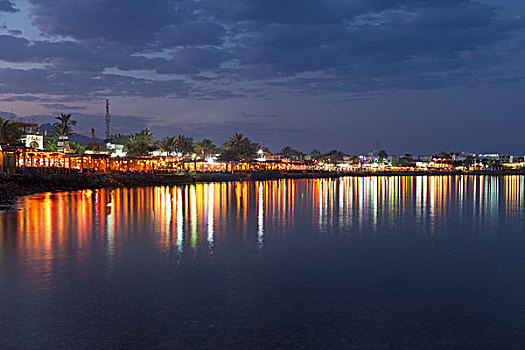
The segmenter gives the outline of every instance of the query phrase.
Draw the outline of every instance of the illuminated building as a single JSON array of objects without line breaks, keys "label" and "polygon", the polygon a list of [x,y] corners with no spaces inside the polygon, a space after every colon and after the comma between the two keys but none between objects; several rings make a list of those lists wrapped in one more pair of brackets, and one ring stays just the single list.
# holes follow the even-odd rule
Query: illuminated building
[{"label": "illuminated building", "polygon": [[34,123],[18,122],[13,123],[20,129],[21,135],[20,141],[27,147],[42,150],[44,149],[44,137],[42,133],[38,131],[38,124]]}]

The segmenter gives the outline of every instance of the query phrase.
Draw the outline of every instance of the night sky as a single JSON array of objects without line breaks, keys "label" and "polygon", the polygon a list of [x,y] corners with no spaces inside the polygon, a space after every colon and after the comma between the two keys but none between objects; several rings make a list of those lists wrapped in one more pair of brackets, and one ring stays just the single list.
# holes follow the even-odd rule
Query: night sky
[{"label": "night sky", "polygon": [[495,152],[525,155],[525,0],[237,0],[26,0],[20,1],[0,0],[0,116],[8,116],[10,112],[46,123],[59,113],[71,113],[78,122],[78,131],[87,135],[93,126],[101,138],[104,134],[104,99],[111,98],[112,133],[129,133],[148,126],[158,139],[181,133],[198,139],[207,137],[221,145],[232,133],[241,132],[275,151],[288,144],[307,153],[314,148],[326,151],[336,148],[353,155],[375,149],[376,141],[391,154],[431,154],[443,151]]}]

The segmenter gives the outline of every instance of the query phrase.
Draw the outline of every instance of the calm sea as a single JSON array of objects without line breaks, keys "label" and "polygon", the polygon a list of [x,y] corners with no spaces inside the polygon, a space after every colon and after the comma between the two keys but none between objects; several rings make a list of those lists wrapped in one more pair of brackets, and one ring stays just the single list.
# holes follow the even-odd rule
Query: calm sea
[{"label": "calm sea", "polygon": [[304,348],[347,349],[525,349],[525,176],[422,176],[418,177],[379,177],[206,184],[186,186],[83,191],[39,194],[21,199],[15,211],[0,212],[0,349],[50,348],[55,349],[171,348],[240,349]]}]

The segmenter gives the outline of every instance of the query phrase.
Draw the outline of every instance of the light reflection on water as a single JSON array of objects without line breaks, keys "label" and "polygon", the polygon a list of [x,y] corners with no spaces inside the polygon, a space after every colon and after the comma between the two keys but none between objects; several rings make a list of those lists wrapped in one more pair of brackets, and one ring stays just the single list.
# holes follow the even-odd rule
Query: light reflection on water
[{"label": "light reflection on water", "polygon": [[[15,243],[21,259],[39,259],[43,271],[49,271],[52,263],[67,254],[88,254],[92,244],[104,244],[108,256],[116,255],[120,243],[130,234],[146,235],[155,241],[162,253],[207,250],[211,257],[215,246],[228,236],[234,237],[244,244],[252,244],[263,254],[266,239],[278,239],[294,233],[296,221],[302,223],[310,218],[313,227],[320,234],[358,235],[411,230],[432,236],[446,230],[448,221],[455,220],[460,225],[468,225],[481,231],[496,227],[502,221],[511,228],[519,228],[524,222],[524,176],[491,177],[487,176],[430,176],[426,177],[378,177],[330,179],[202,184],[179,187],[165,187],[109,190],[105,189],[38,195],[22,199],[19,204],[20,211],[1,213],[0,251],[12,248]],[[76,248],[76,252],[70,252],[71,242]]]},{"label": "light reflection on water", "polygon": [[524,223],[525,194],[525,176],[492,177],[488,176],[419,176],[414,177],[352,177],[337,179],[295,180],[280,180],[276,181],[200,184],[186,186],[125,189],[104,189],[36,195],[22,199],[18,207],[22,210],[0,214],[1,229],[0,246],[15,243],[22,256],[41,254],[47,264],[67,251],[69,242],[74,242],[80,254],[86,254],[94,239],[103,241],[110,256],[116,253],[120,240],[126,239],[126,234],[135,233],[153,237],[162,252],[206,249],[212,256],[215,245],[228,235],[235,236],[245,244],[254,244],[259,251],[264,251],[264,239],[283,237],[293,232],[295,224],[309,218],[318,233],[350,235],[378,232],[393,232],[404,227],[416,228],[422,234],[438,234],[446,228],[447,221],[453,219],[480,229],[498,225],[501,219],[512,227],[518,227]]},{"label": "light reflection on water", "polygon": [[358,340],[360,348],[431,348],[435,345],[462,343],[464,348],[492,348],[502,338],[501,348],[520,348],[525,321],[524,272],[525,176],[422,176],[418,177],[356,177],[328,179],[200,184],[176,187],[92,190],[39,194],[21,199],[16,211],[0,212],[0,347],[25,347],[74,348],[80,338],[88,348],[137,347],[153,344],[160,348],[214,348],[279,347],[285,339],[291,347],[344,348]]}]

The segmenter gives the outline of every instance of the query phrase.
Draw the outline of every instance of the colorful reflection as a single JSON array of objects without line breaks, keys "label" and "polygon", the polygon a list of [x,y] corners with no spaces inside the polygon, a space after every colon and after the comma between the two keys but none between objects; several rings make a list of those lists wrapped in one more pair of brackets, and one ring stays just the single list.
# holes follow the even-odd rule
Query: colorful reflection
[{"label": "colorful reflection", "polygon": [[451,220],[477,227],[495,226],[503,218],[515,227],[523,223],[524,211],[525,176],[509,176],[503,177],[489,176],[393,176],[391,177],[351,177],[333,180],[325,179],[312,182],[312,196],[313,222],[321,232],[359,233],[364,232],[398,232],[401,228],[423,233],[438,234],[444,231]]},{"label": "colorful reflection", "polygon": [[56,268],[68,260],[84,261],[89,254],[100,253],[110,260],[121,254],[120,249],[125,243],[138,240],[164,254],[177,256],[177,261],[181,262],[187,253],[190,258],[205,252],[212,258],[217,250],[232,243],[250,247],[263,254],[269,241],[275,242],[281,239],[300,239],[301,232],[315,232],[322,234],[356,235],[413,232],[434,236],[446,232],[450,225],[466,225],[482,228],[504,223],[517,228],[524,224],[525,208],[525,176],[393,176],[389,177],[351,177],[335,179],[289,180],[203,184],[174,187],[87,190],[74,192],[40,194],[22,199],[17,207],[21,210],[0,213],[0,265],[4,262],[3,255],[14,250],[21,261],[32,263],[41,276],[51,276]]}]

